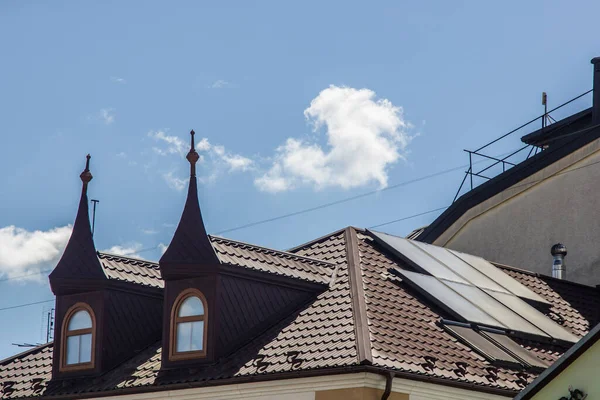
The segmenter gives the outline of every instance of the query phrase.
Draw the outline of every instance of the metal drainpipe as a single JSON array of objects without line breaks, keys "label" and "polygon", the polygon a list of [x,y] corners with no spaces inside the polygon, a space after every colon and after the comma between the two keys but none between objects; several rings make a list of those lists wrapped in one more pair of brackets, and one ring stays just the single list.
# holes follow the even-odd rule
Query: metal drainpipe
[{"label": "metal drainpipe", "polygon": [[388,373],[383,375],[387,376],[386,377],[386,384],[384,392],[382,395],[381,400],[387,400],[389,397],[391,393],[392,387],[392,382],[394,377],[394,373],[392,371],[388,371]]}]

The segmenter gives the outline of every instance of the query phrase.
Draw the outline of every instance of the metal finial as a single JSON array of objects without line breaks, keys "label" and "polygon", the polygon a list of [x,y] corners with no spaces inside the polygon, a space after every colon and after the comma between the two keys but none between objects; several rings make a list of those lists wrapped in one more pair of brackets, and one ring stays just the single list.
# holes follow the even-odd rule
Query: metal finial
[{"label": "metal finial", "polygon": [[186,157],[187,159],[190,163],[191,170],[190,174],[192,178],[196,176],[196,172],[195,165],[199,159],[199,156],[194,147],[194,137],[195,133],[192,129],[190,133],[191,137],[191,147]]},{"label": "metal finial", "polygon": [[89,153],[86,157],[86,165],[85,170],[79,175],[82,181],[86,186],[93,178],[93,177],[89,169],[90,157],[91,159],[91,157]]}]

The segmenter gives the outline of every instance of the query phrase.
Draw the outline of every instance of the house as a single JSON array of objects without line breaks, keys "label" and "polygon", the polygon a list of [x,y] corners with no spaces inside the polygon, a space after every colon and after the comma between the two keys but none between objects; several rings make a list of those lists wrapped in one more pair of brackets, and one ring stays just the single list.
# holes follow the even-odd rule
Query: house
[{"label": "house", "polygon": [[513,400],[531,400],[552,399],[583,400],[587,398],[593,399],[600,397],[600,383],[597,378],[597,372],[600,367],[600,326],[599,324],[549,368],[541,374]]},{"label": "house", "polygon": [[82,192],[72,235],[49,280],[56,297],[56,324],[55,341],[0,361],[0,399],[38,398],[49,399],[111,398],[128,399],[170,398],[175,399],[329,400],[372,399],[404,400],[429,399],[511,399],[597,324],[600,299],[596,288],[489,262],[476,256],[373,231],[347,227],[284,252],[206,234],[198,201],[195,165],[198,160],[192,132],[189,187],[183,213],[170,245],[158,263],[96,252],[91,233],[88,212],[87,188],[92,178],[88,159],[82,176]]},{"label": "house", "polygon": [[548,250],[553,243],[562,242],[569,248],[568,265],[568,279],[584,283],[600,283],[600,249],[595,242],[600,232],[600,198],[596,195],[600,190],[600,90],[600,58],[594,58],[592,62],[594,69],[592,107],[522,137],[523,142],[543,150],[461,196],[430,225],[412,233],[413,239],[478,255],[482,257],[509,265],[526,266],[536,272],[545,273],[553,260]]}]

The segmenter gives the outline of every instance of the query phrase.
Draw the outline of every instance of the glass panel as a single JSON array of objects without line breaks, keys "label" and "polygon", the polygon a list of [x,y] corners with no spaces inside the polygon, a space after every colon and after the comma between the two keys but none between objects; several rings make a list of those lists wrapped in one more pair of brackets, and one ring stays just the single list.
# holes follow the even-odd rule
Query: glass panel
[{"label": "glass panel", "polygon": [[490,338],[493,341],[499,344],[505,348],[530,365],[545,368],[547,368],[550,364],[538,358],[528,350],[522,347],[517,343],[505,335],[498,334],[489,332],[482,332],[483,335]]},{"label": "glass panel", "polygon": [[192,321],[191,336],[191,350],[196,351],[203,350],[204,325],[204,321]]},{"label": "glass panel", "polygon": [[408,240],[403,238],[379,232],[371,231],[374,235],[401,254],[401,256],[408,259],[421,268],[430,274],[437,277],[464,283],[468,283],[463,279],[447,267],[428,254]]},{"label": "glass panel", "polygon": [[92,334],[85,334],[80,336],[79,362],[82,363],[91,362],[92,344]]},{"label": "glass panel", "polygon": [[204,307],[202,301],[198,297],[194,296],[188,297],[182,302],[178,311],[178,317],[197,316],[204,314]]},{"label": "glass panel", "polygon": [[[449,281],[442,281],[456,291],[461,294],[471,302],[479,307],[495,319],[499,321],[505,326],[512,330],[529,333],[542,336],[547,337],[545,333],[501,303],[494,298],[489,296],[487,293],[476,287],[457,283]],[[514,297],[516,299],[522,301],[514,296],[508,294],[504,296]]]},{"label": "glass panel", "polygon": [[68,336],[66,343],[66,365],[77,364],[79,361],[79,340],[80,336]]},{"label": "glass panel", "polygon": [[486,290],[486,292],[531,323],[548,334],[551,338],[559,339],[570,342],[576,342],[580,339],[553,321],[548,317],[516,296],[508,295],[492,291]]},{"label": "glass panel", "polygon": [[428,253],[466,280],[477,287],[486,288],[506,293],[508,293],[507,290],[454,254],[442,247],[422,243],[414,240],[412,243]]},{"label": "glass panel", "polygon": [[176,352],[186,352],[191,350],[192,325],[192,322],[186,322],[182,323],[177,323],[177,339]]},{"label": "glass panel", "polygon": [[485,354],[491,361],[498,360],[506,361],[515,363],[519,363],[519,361],[473,330],[469,328],[456,326],[450,326],[446,325],[445,328],[453,332],[460,337],[472,347],[477,350]]},{"label": "glass panel", "polygon": [[82,329],[92,328],[92,321],[90,315],[87,311],[83,310],[79,310],[72,315],[68,325],[68,330],[70,331]]},{"label": "glass panel", "polygon": [[510,292],[517,296],[544,303],[548,303],[549,302],[529,289],[513,278],[482,258],[453,250],[449,250],[449,251],[469,264],[492,280],[505,288]]},{"label": "glass panel", "polygon": [[426,275],[398,269],[397,271],[401,273],[408,280],[425,292],[437,299],[442,307],[447,307],[466,320],[471,322],[506,328],[505,326],[482,310],[434,277]]}]

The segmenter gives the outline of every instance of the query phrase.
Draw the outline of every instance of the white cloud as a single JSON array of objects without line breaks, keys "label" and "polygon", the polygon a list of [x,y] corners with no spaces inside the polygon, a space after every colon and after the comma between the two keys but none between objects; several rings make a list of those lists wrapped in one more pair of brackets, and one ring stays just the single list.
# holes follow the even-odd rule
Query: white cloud
[{"label": "white cloud", "polygon": [[168,247],[168,245],[163,244],[165,243],[160,243],[159,242],[158,247],[161,253],[161,255],[165,253]]},{"label": "white cloud", "polygon": [[[212,145],[206,137],[196,141],[195,148],[200,154],[200,163],[206,163],[205,154],[209,162],[198,172],[204,175],[199,177],[199,181],[205,183],[214,182],[222,171],[226,168],[229,172],[246,171],[253,169],[254,161],[241,155],[228,152],[222,145]],[[154,139],[158,145],[153,147],[154,152],[162,156],[169,156],[176,155],[181,157],[186,155],[190,147],[190,143],[177,136],[168,135],[166,131],[160,130],[158,131],[149,131],[148,136]],[[177,190],[182,190],[187,185],[187,179],[182,179],[175,174],[176,171],[171,170],[167,172],[161,172],[162,176],[170,187]]]},{"label": "white cloud", "polygon": [[185,155],[189,149],[189,143],[187,143],[177,136],[173,136],[167,135],[165,131],[150,131],[147,136],[154,138],[156,141],[161,143],[163,147],[153,147],[153,149],[156,153],[164,156],[171,154],[176,154]]},{"label": "white cloud", "polygon": [[122,158],[126,158],[127,156],[128,155],[124,152],[120,152],[116,154],[117,157]]},{"label": "white cloud", "polygon": [[141,232],[147,235],[153,235],[159,233],[157,230],[151,229],[142,229]]},{"label": "white cloud", "polygon": [[176,176],[175,176],[173,171],[169,171],[171,172],[165,173],[162,175],[168,186],[174,189],[179,191],[183,190],[186,186],[188,181],[188,179],[183,179]]},{"label": "white cloud", "polygon": [[220,79],[215,81],[210,85],[209,84],[209,88],[214,89],[219,89],[231,87],[233,86],[231,83],[225,80]]},{"label": "white cloud", "polygon": [[112,82],[121,84],[125,84],[126,82],[126,80],[122,78],[113,76],[111,76],[110,79]]},{"label": "white cloud", "polygon": [[46,231],[30,231],[10,225],[0,229],[0,276],[6,276],[9,278],[15,278],[24,275],[29,275],[21,279],[28,279],[39,280],[40,276],[36,274],[43,270],[49,269],[53,268],[60,258],[65,247],[70,237],[72,226],[57,227]]},{"label": "white cloud", "polygon": [[306,119],[313,125],[316,132],[323,127],[327,138],[327,147],[311,141],[293,138],[288,138],[284,144],[277,148],[273,163],[267,172],[255,180],[255,185],[261,190],[271,192],[279,192],[291,189],[300,185],[309,185],[317,189],[329,187],[339,187],[347,189],[378,182],[380,188],[387,187],[389,167],[403,157],[405,149],[412,138],[407,132],[411,125],[404,119],[402,107],[394,106],[388,99],[376,99],[376,94],[371,90],[346,87],[338,87],[333,85],[319,93],[304,112]]},{"label": "white cloud", "polygon": [[251,169],[254,163],[253,160],[238,154],[232,154],[227,152],[223,146],[217,145],[218,146],[213,146],[213,150],[216,156],[226,164],[229,168],[229,172],[240,171],[244,172]]},{"label": "white cloud", "polygon": [[112,124],[115,120],[114,109],[110,108],[106,108],[108,109],[101,109],[99,113],[99,119],[105,123],[107,125],[108,125]]},{"label": "white cloud", "polygon": [[102,250],[102,252],[133,258],[142,258],[136,253],[142,249],[142,244],[136,242],[129,245],[115,245],[108,249]]}]

